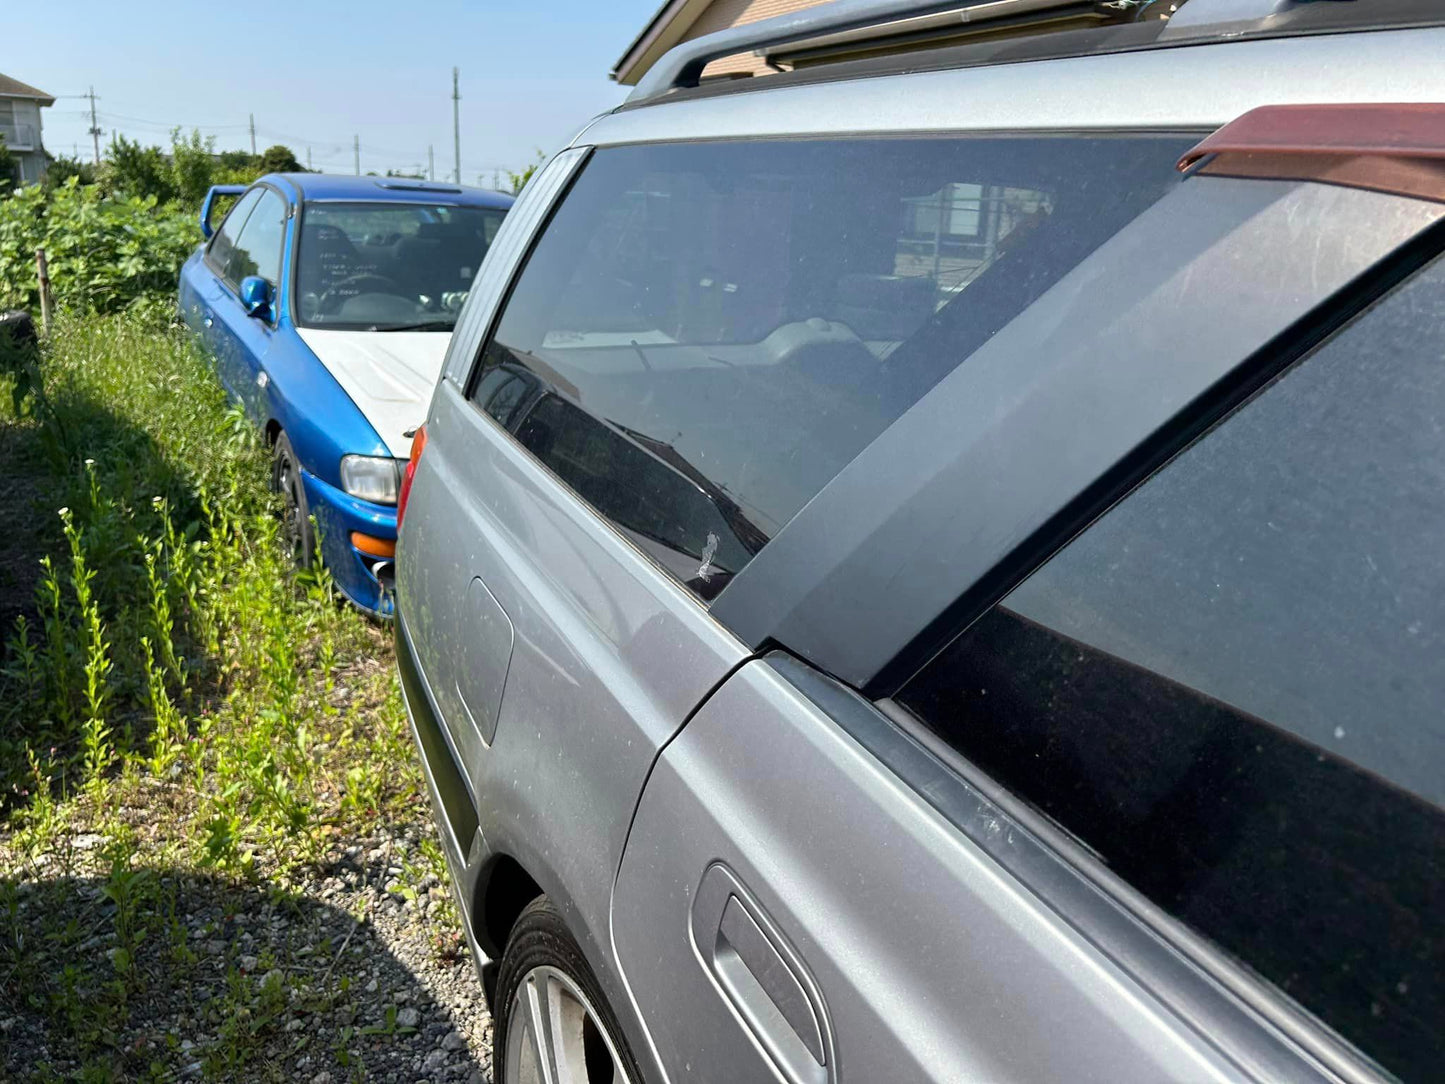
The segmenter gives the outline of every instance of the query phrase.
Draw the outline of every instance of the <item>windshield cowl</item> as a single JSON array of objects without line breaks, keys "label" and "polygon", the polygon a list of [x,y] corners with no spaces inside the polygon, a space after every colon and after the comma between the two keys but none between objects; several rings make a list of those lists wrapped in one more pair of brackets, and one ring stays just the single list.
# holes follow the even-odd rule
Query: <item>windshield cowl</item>
[{"label": "windshield cowl", "polygon": [[456,320],[444,320],[424,321],[406,324],[380,324],[369,326],[366,330],[376,332],[436,331],[453,331],[456,325]]}]

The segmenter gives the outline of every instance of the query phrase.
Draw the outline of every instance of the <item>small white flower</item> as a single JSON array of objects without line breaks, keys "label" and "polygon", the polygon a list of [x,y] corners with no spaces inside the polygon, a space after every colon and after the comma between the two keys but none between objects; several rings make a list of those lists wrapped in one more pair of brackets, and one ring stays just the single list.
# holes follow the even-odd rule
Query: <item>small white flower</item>
[{"label": "small white flower", "polygon": [[153,506],[160,506],[163,502],[163,498],[160,496],[152,496],[152,502]]},{"label": "small white flower", "polygon": [[70,509],[67,507],[63,507],[58,510],[58,514],[62,517],[66,516],[70,513]]},{"label": "small white flower", "polygon": [[95,460],[92,458],[88,458],[84,460],[85,467],[90,468],[95,465]]}]

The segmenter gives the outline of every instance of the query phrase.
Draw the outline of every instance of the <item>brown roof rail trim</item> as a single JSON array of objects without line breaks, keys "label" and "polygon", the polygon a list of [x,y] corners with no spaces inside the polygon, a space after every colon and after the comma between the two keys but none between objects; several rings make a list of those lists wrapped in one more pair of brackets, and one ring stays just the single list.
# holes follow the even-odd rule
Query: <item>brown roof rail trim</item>
[{"label": "brown roof rail trim", "polygon": [[1386,156],[1406,159],[1445,158],[1445,103],[1364,103],[1360,104],[1281,105],[1258,107],[1225,125],[1201,141],[1178,161],[1177,168],[1184,172],[1207,156],[1235,152],[1284,155]]},{"label": "brown roof rail trim", "polygon": [[1198,168],[1198,174],[1240,178],[1308,181],[1376,191],[1407,197],[1445,203],[1445,158],[1418,158],[1389,155],[1253,153],[1225,152],[1214,156]]}]

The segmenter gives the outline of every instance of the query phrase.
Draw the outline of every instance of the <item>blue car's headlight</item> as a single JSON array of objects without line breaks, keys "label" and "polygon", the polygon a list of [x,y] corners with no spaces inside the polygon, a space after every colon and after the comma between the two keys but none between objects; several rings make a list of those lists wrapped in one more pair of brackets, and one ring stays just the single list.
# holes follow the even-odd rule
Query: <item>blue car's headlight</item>
[{"label": "blue car's headlight", "polygon": [[377,457],[357,455],[345,455],[340,462],[340,477],[343,490],[353,497],[379,504],[396,504],[398,495],[401,472],[405,465],[403,461],[387,457]]}]

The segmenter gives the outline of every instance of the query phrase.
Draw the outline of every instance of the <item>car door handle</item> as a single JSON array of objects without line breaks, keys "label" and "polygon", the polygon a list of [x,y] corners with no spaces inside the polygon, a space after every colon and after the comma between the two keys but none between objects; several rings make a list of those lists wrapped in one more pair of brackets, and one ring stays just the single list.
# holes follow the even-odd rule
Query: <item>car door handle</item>
[{"label": "car door handle", "polygon": [[694,902],[693,917],[695,937],[704,915],[712,934],[696,939],[719,988],[787,1080],[799,1084],[826,1084],[832,1077],[829,1030],[820,995],[794,951],[781,939],[726,866],[717,863],[707,869]]}]

